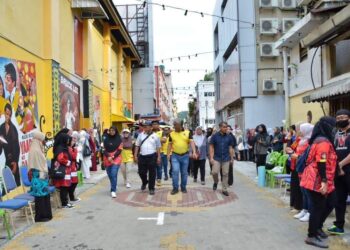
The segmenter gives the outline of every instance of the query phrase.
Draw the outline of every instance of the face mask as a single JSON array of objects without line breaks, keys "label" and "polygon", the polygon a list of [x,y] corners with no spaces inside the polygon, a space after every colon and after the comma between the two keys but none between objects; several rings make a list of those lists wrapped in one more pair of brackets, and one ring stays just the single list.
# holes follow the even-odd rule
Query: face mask
[{"label": "face mask", "polygon": [[336,122],[336,126],[339,128],[346,128],[349,124],[349,120],[341,120]]}]

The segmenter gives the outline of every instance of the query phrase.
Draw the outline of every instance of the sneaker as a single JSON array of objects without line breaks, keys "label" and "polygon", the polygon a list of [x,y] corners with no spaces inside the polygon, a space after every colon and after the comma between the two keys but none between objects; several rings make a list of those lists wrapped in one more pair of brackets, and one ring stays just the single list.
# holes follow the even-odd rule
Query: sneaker
[{"label": "sneaker", "polygon": [[65,205],[67,206],[62,206],[62,208],[66,209],[73,208],[75,207],[70,204]]},{"label": "sneaker", "polygon": [[150,190],[149,193],[150,195],[154,195],[155,194],[155,190]]},{"label": "sneaker", "polygon": [[174,189],[171,191],[171,195],[174,195],[178,193],[179,192],[178,189]]},{"label": "sneaker", "polygon": [[328,234],[327,234],[321,229],[320,228],[317,232],[318,236],[322,239],[327,239],[328,238]]},{"label": "sneaker", "polygon": [[305,216],[305,215],[307,212],[307,210],[301,210],[298,214],[294,215],[295,220],[296,219],[300,219]]},{"label": "sneaker", "polygon": [[111,196],[112,198],[116,198],[116,192],[111,192]]},{"label": "sneaker", "polygon": [[219,184],[215,183],[213,185],[213,190],[216,191],[217,189],[217,185]]},{"label": "sneaker", "polygon": [[328,232],[333,235],[343,235],[344,233],[344,229],[338,228],[337,226],[333,225],[333,226],[327,229],[327,233]]},{"label": "sneaker", "polygon": [[180,191],[183,193],[187,193],[187,189],[185,188]]},{"label": "sneaker", "polygon": [[196,183],[197,183],[197,179],[194,179],[193,182]]},{"label": "sneaker", "polygon": [[129,182],[126,184],[126,188],[131,188],[131,184]]},{"label": "sneaker", "polygon": [[308,222],[309,221],[310,213],[307,212],[303,217],[299,219],[301,222]]},{"label": "sneaker", "polygon": [[73,204],[69,203],[66,205],[72,208],[75,207]]},{"label": "sneaker", "polygon": [[203,181],[202,180],[201,185],[205,185],[205,181]]},{"label": "sneaker", "polygon": [[328,244],[320,239],[321,238],[315,237],[307,237],[305,241],[306,244],[315,246],[321,248],[329,248]]},{"label": "sneaker", "polygon": [[78,197],[79,198],[76,198],[73,200],[70,201],[76,203],[81,201],[82,200]]},{"label": "sneaker", "polygon": [[157,186],[161,186],[161,180],[159,178],[156,183]]},{"label": "sneaker", "polygon": [[222,194],[226,196],[229,196],[229,193],[227,191],[223,191]]}]

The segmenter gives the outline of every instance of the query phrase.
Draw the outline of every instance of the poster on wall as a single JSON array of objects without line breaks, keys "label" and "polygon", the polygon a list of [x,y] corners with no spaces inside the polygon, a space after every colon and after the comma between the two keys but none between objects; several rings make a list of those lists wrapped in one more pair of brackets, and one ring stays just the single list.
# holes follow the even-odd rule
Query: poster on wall
[{"label": "poster on wall", "polygon": [[61,128],[67,128],[73,130],[79,131],[80,127],[80,90],[79,86],[70,80],[62,74],[60,74],[60,114],[61,112],[60,121]]},{"label": "poster on wall", "polygon": [[100,124],[101,120],[100,115],[100,97],[101,96],[97,95],[95,96],[94,97],[94,105],[93,103],[94,107],[93,120],[93,126],[94,128],[99,130],[100,128]]},{"label": "poster on wall", "polygon": [[16,181],[18,186],[20,183],[19,170],[19,166],[27,165],[28,153],[33,131],[37,128],[38,122],[37,89],[35,64],[33,63],[8,58],[0,57],[0,166],[7,166],[11,169],[15,176]]}]

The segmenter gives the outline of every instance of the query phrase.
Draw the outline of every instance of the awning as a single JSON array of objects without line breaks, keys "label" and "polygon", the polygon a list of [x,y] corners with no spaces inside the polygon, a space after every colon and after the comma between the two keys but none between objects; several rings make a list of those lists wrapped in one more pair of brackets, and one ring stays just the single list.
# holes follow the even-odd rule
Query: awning
[{"label": "awning", "polygon": [[124,116],[116,115],[112,114],[111,117],[111,121],[114,122],[120,122],[129,123],[133,123],[136,121],[132,119]]},{"label": "awning", "polygon": [[346,78],[336,81],[316,90],[312,93],[311,94],[304,97],[303,98],[303,103],[326,101],[329,97],[348,93],[350,92],[350,76]]}]

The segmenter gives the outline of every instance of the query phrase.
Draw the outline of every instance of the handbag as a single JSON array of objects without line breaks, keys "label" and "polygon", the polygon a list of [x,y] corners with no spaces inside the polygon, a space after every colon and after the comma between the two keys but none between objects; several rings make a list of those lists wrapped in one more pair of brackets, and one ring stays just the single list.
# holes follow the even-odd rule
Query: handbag
[{"label": "handbag", "polygon": [[66,168],[67,167],[61,164],[57,161],[56,160],[52,160],[51,168],[49,170],[49,176],[53,179],[60,180],[65,178],[66,171],[65,173]]},{"label": "handbag", "polygon": [[92,152],[89,146],[85,144],[84,146],[83,153],[83,157],[87,157],[91,156]]}]

